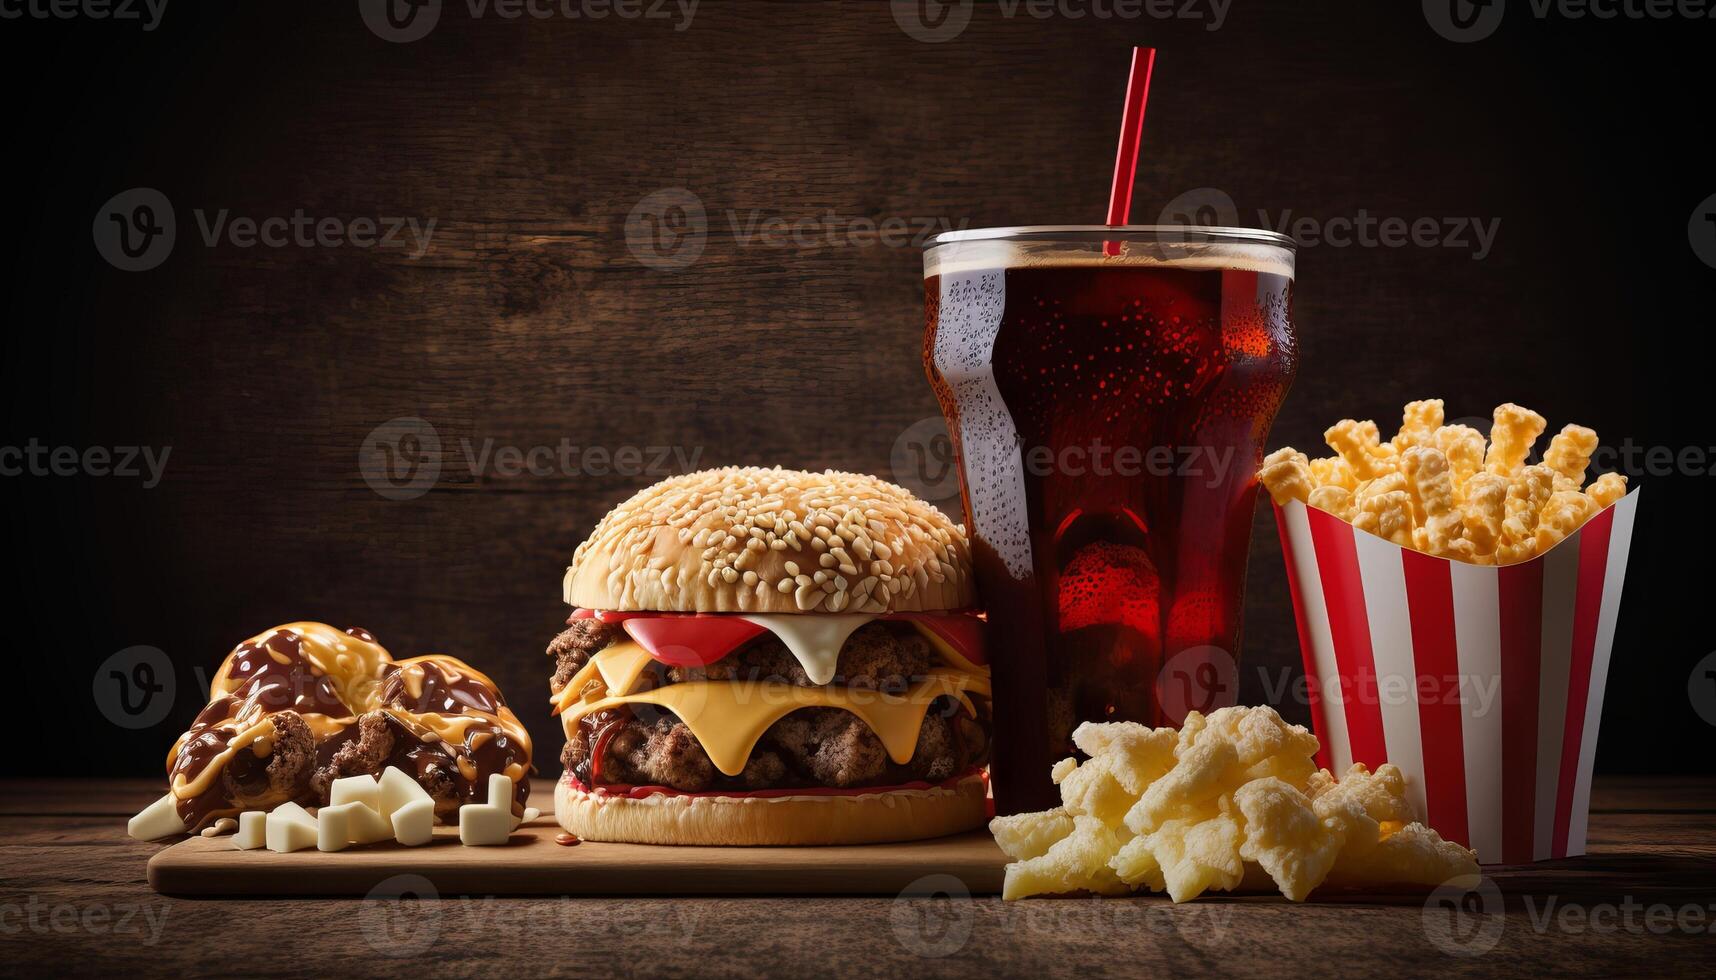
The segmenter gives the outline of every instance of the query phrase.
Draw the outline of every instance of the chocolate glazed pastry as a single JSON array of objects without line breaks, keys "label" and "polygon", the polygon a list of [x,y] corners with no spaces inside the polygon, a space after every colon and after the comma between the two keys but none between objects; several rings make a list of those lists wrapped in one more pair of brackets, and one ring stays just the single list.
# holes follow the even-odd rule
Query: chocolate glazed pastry
[{"label": "chocolate glazed pastry", "polygon": [[530,788],[531,746],[529,736],[489,678],[453,657],[436,655],[396,662],[364,629],[341,631],[320,623],[294,623],[264,632],[234,648],[211,683],[210,702],[168,755],[168,773],[176,810],[190,831],[246,810],[267,810],[289,801],[308,806],[326,805],[332,781],[349,775],[378,775],[390,765],[412,775],[434,797],[438,818],[454,824],[460,804],[486,801],[488,775],[502,772],[515,781],[514,813],[521,813]]}]

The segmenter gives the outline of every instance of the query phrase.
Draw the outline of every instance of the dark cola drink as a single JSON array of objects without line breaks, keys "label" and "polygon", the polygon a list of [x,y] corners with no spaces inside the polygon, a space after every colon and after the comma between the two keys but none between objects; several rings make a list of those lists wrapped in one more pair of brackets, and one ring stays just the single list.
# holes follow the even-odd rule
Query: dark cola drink
[{"label": "dark cola drink", "polygon": [[1186,712],[1233,704],[1245,569],[1257,489],[1255,479],[1269,430],[1295,373],[1296,353],[1291,317],[1293,255],[1290,241],[1265,232],[1198,230],[1126,231],[1096,228],[972,231],[940,236],[926,251],[926,364],[959,457],[962,493],[990,635],[996,726],[992,771],[998,813],[1057,806],[1049,769],[1074,751],[1070,734],[1081,721],[1131,720],[1150,725],[1179,724]]}]

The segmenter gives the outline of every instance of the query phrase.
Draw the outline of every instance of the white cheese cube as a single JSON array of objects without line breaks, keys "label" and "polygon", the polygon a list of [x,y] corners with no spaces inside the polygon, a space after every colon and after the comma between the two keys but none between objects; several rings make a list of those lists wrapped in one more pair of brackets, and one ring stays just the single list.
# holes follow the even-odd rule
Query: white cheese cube
[{"label": "white cheese cube", "polygon": [[400,844],[407,846],[417,846],[427,843],[432,839],[435,816],[433,800],[425,794],[423,798],[409,801],[395,809],[391,815],[391,823],[394,835]]},{"label": "white cheese cube", "polygon": [[427,801],[433,804],[432,798],[415,779],[396,767],[389,766],[383,773],[378,784],[379,796],[379,811],[383,817],[390,817],[400,809],[410,803],[417,801]]},{"label": "white cheese cube", "polygon": [[238,820],[238,829],[233,838],[234,847],[243,850],[259,849],[266,845],[266,825],[267,813],[263,811],[247,811],[240,814]]},{"label": "white cheese cube", "polygon": [[138,840],[154,840],[171,835],[184,833],[188,828],[177,813],[175,798],[169,793],[147,807],[128,821],[127,830],[129,836]]},{"label": "white cheese cube", "polygon": [[510,814],[513,800],[513,781],[504,774],[497,773],[489,775],[487,804],[503,806]]},{"label": "white cheese cube", "polygon": [[360,802],[374,810],[380,811],[379,787],[375,778],[367,774],[335,779],[330,786],[330,804],[335,806],[352,802]]},{"label": "white cheese cube", "polygon": [[500,805],[486,804],[466,804],[459,808],[459,834],[461,843],[468,846],[492,846],[506,844],[512,825],[512,813],[508,804],[503,801]]},{"label": "white cheese cube", "polygon": [[317,846],[319,833],[317,818],[311,815],[296,803],[289,802],[281,805],[267,815],[265,826],[265,842],[268,849],[278,853],[286,853]]},{"label": "white cheese cube", "polygon": [[318,849],[324,851],[336,851],[344,849],[348,844],[370,845],[393,837],[390,822],[381,817],[377,811],[360,802],[355,801],[322,808],[318,816]]}]

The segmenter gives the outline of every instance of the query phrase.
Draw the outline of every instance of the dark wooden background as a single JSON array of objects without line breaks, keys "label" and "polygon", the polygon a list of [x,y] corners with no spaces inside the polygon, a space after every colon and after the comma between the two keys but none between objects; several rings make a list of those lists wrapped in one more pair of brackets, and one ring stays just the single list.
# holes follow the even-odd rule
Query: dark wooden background
[{"label": "dark wooden background", "polygon": [[[451,1],[426,39],[393,45],[365,29],[353,4],[173,2],[155,32],[113,22],[17,20],[0,25],[8,111],[4,444],[172,446],[164,480],[19,477],[0,479],[9,524],[6,658],[25,684],[21,724],[76,751],[10,753],[14,774],[149,774],[203,699],[196,682],[238,639],[297,618],[368,627],[398,655],[449,651],[493,672],[532,727],[547,771],[558,749],[541,649],[564,615],[558,583],[573,547],[606,508],[655,476],[472,474],[461,445],[675,446],[705,465],[748,462],[889,472],[896,440],[937,409],[922,373],[920,255],[916,247],[767,245],[732,234],[728,217],[940,220],[974,226],[1101,220],[1129,44],[1161,48],[1134,211],[1144,219],[1193,188],[1221,188],[1242,215],[1500,219],[1494,251],[1479,262],[1468,248],[1305,247],[1296,300],[1304,361],[1275,440],[1312,447],[1323,427],[1346,414],[1390,423],[1405,399],[1441,395],[1455,416],[1482,415],[1503,399],[1596,427],[1610,445],[1707,446],[1710,269],[1688,247],[1688,220],[1710,192],[1708,98],[1695,79],[1713,32],[1704,23],[1508,21],[1493,39],[1454,45],[1430,30],[1417,4],[1235,0],[1220,31],[1189,21],[1009,18],[982,4],[957,40],[929,45],[906,35],[883,2],[702,1],[687,30],[665,20],[475,18]],[[1710,772],[1709,735],[1688,697],[1688,671],[1713,647],[1705,594],[1710,476],[1633,474],[1646,486],[1604,723],[1602,769]],[[409,216],[437,221],[429,250],[204,246],[193,210],[240,216]],[[92,247],[91,218],[115,193],[144,185],[164,192],[179,220],[174,253],[149,272],[116,271]],[[173,708],[159,725],[132,732],[106,721],[91,694],[99,663],[136,643],[161,647],[173,661]],[[440,478],[425,495],[387,500],[364,482],[358,455],[370,432],[400,416],[427,419],[442,442]],[[652,193],[679,187],[702,201],[710,230],[699,260],[678,272],[649,268],[627,247],[627,215]],[[1243,661],[1291,669],[1299,660],[1273,527],[1259,514]]]}]

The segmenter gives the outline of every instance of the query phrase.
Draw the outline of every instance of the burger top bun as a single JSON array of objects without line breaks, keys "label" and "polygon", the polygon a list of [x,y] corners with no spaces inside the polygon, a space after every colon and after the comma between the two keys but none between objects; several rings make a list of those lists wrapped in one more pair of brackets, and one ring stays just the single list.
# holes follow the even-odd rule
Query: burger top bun
[{"label": "burger top bun", "polygon": [[731,466],[677,476],[646,488],[609,512],[575,553],[564,580],[564,598],[570,605],[601,610],[725,613],[873,613],[964,609],[975,605],[969,550],[963,528],[901,487],[870,476],[832,471],[818,472]]}]

